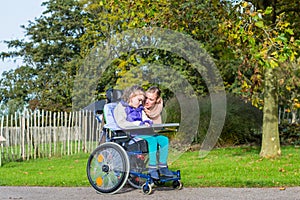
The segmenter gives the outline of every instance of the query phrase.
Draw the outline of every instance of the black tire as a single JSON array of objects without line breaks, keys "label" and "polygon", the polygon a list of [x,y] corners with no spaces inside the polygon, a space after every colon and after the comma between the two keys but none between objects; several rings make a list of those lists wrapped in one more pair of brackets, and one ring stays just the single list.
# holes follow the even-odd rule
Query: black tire
[{"label": "black tire", "polygon": [[179,180],[173,181],[173,185],[172,183],[174,189],[176,189],[181,190],[183,187],[183,185],[181,181]]},{"label": "black tire", "polygon": [[93,187],[96,190],[100,193],[106,193],[113,194],[119,191],[124,185],[128,179],[130,163],[126,152],[120,145],[110,142],[102,144],[95,149],[91,154],[88,160],[87,165],[87,176],[90,183]]}]

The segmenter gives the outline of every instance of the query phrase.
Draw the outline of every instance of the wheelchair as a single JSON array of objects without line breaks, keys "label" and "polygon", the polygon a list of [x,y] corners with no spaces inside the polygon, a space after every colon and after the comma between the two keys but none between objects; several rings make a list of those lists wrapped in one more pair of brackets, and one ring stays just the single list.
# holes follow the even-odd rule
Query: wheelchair
[{"label": "wheelchair", "polygon": [[[163,185],[167,182],[172,182],[173,189],[180,189],[184,186],[181,181],[181,177],[180,170],[172,171],[174,177],[168,177],[160,176],[160,180],[152,179],[148,172],[147,166],[149,161],[148,154],[148,149],[146,141],[137,137],[133,137],[132,134],[157,134],[163,131],[169,130],[174,131],[179,127],[179,123],[173,123],[154,125],[150,127],[131,127],[124,129],[119,128],[114,120],[113,111],[118,102],[109,102],[104,104],[103,111],[98,112],[96,115],[99,122],[104,122],[100,137],[99,145],[89,156],[87,164],[87,176],[90,184],[98,193],[107,194],[114,194],[121,190],[127,182],[132,188],[141,189],[144,194],[151,194],[153,189],[154,185],[158,186]],[[99,115],[103,114],[103,119],[100,119]]]}]

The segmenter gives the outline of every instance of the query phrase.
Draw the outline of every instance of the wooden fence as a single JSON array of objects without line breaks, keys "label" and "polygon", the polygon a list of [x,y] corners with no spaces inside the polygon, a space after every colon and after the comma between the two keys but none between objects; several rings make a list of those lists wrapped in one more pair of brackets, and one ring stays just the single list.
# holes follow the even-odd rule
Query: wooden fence
[{"label": "wooden fence", "polygon": [[284,122],[284,121],[291,124],[295,124],[295,123],[299,124],[300,122],[300,109],[295,110],[291,111],[287,109],[281,108],[279,108],[279,110],[278,115],[279,119],[278,123],[280,124]]},{"label": "wooden fence", "polygon": [[91,111],[65,112],[59,112],[37,111],[33,112],[25,111],[22,113],[15,113],[15,115],[1,117],[0,134],[6,140],[1,142],[0,157],[0,165],[5,162],[34,159],[44,157],[58,156],[75,154],[81,152],[91,152],[98,144],[101,128],[101,124],[96,120],[94,115]]},{"label": "wooden fence", "polygon": [[[7,116],[1,118],[0,130],[0,165],[5,162],[34,159],[44,157],[70,155],[82,152],[90,153],[98,144],[101,128],[102,130],[101,124],[96,119],[94,115],[91,111],[65,112],[59,112],[37,111],[33,112],[25,111],[22,113],[15,113],[15,115]],[[297,112],[287,112],[283,109],[279,109],[279,124],[286,120],[289,123],[300,123],[300,111],[298,108]],[[1,141],[5,137],[5,141]]]}]

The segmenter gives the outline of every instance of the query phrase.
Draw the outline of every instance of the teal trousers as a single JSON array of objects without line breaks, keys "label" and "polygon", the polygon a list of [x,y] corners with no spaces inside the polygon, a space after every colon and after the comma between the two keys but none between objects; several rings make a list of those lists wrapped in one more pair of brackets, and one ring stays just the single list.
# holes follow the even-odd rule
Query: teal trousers
[{"label": "teal trousers", "polygon": [[[162,168],[163,167],[167,167],[168,151],[169,141],[168,137],[161,135],[138,135],[138,137],[143,139],[147,141],[148,145],[149,157],[149,168],[152,168],[157,167],[157,160],[159,161],[158,166],[158,167]],[[157,155],[159,156],[159,159],[157,159]],[[157,154],[157,150],[158,152],[159,150],[159,154]]]}]

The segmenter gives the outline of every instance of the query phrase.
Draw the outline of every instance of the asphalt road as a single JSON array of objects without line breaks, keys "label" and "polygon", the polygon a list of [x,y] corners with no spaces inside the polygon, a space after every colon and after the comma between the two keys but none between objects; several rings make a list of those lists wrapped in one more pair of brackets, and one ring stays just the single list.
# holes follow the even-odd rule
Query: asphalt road
[{"label": "asphalt road", "polygon": [[97,194],[95,190],[91,187],[12,187],[0,186],[0,200],[45,200],[43,199],[52,200],[91,200],[116,200],[114,199],[122,200],[132,199],[147,200],[170,200],[174,199],[191,200],[264,200],[300,200],[300,187],[282,188],[208,188],[187,188],[185,187],[181,190],[176,190],[166,187],[160,187],[154,188],[153,194],[147,195],[143,194],[141,190],[133,189],[129,187],[125,187],[116,194],[110,195]]}]

